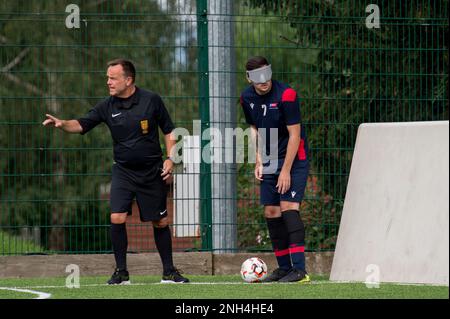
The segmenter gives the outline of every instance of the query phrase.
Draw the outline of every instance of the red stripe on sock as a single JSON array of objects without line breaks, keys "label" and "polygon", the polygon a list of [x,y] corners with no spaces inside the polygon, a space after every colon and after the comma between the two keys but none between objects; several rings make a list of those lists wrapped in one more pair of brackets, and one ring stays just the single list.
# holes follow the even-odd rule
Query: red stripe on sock
[{"label": "red stripe on sock", "polygon": [[274,251],[275,255],[275,256],[279,257],[281,256],[288,255],[290,253],[290,249],[286,249],[282,250],[278,250]]},{"label": "red stripe on sock", "polygon": [[304,253],[304,246],[296,246],[298,247],[293,247],[289,248],[289,253]]}]

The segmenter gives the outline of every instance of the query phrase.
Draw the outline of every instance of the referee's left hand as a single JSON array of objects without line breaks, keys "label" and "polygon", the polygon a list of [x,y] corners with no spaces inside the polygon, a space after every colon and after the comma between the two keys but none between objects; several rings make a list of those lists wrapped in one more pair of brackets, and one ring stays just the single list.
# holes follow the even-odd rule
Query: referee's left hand
[{"label": "referee's left hand", "polygon": [[168,159],[166,159],[163,164],[163,167],[161,175],[164,181],[165,181],[171,177],[173,172],[173,168],[174,164],[172,160]]}]

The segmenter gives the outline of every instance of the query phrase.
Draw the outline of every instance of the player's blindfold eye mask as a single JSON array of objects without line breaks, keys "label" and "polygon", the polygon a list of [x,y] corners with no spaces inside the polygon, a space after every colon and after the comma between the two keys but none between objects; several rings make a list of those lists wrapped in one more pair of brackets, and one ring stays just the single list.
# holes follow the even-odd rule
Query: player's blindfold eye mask
[{"label": "player's blindfold eye mask", "polygon": [[272,74],[271,65],[267,65],[269,66],[264,66],[255,70],[247,71],[247,76],[249,80],[256,84],[259,84],[267,82],[271,80]]}]

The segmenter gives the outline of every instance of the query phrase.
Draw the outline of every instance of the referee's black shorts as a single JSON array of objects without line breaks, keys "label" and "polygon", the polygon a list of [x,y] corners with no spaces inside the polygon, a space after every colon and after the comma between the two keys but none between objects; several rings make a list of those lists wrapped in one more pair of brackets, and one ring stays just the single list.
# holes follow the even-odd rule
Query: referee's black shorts
[{"label": "referee's black shorts", "polygon": [[141,221],[145,222],[150,221],[157,221],[167,216],[166,202],[167,196],[167,189],[168,187],[161,177],[161,170],[163,165],[162,160],[143,168],[129,168],[117,163],[112,166],[112,179],[110,197],[111,213],[120,213],[127,212],[130,216],[132,212],[132,202],[135,197],[139,209]]}]

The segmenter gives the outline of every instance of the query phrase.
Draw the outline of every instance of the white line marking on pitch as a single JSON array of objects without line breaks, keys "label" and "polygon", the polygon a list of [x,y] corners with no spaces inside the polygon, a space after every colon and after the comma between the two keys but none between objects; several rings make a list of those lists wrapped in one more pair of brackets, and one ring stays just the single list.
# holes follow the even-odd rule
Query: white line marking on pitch
[{"label": "white line marking on pitch", "polygon": [[51,294],[42,292],[25,289],[14,288],[6,287],[0,287],[0,290],[7,290],[19,292],[29,293],[34,294],[39,296],[35,298],[32,299],[47,299],[51,297]]},{"label": "white line marking on pitch", "polygon": [[[276,282],[272,283],[256,283],[234,282],[201,282],[179,283],[165,283],[156,282],[152,283],[131,283],[127,285],[119,285],[97,284],[81,284],[80,287],[105,287],[110,286],[114,287],[119,286],[140,286],[163,285],[177,285],[181,286],[190,285],[241,285],[256,286],[263,285],[261,286],[270,285],[279,285],[281,284]],[[361,282],[339,281],[313,281],[300,286],[317,285],[323,285],[346,284],[365,284]],[[34,286],[14,287],[8,288],[4,287],[0,287],[0,289],[35,289],[68,288],[64,285],[59,286],[53,285],[53,286],[50,285],[46,286]],[[411,284],[389,283],[381,283],[379,284],[396,285],[405,285],[420,286],[424,286],[424,284]],[[298,283],[295,282],[291,283],[284,283],[280,285],[283,285],[289,284],[294,285],[298,285]]]},{"label": "white line marking on pitch", "polygon": [[[113,287],[120,286],[139,286],[162,285],[178,285],[182,286],[185,285],[250,285],[254,286],[261,285],[267,285],[280,284],[275,282],[273,283],[256,283],[234,282],[201,282],[179,283],[164,283],[157,282],[153,283],[131,283],[127,285],[119,285],[97,284],[81,284],[80,287],[104,287],[109,286]],[[33,286],[13,287],[11,288],[18,289],[35,289],[68,288],[64,285],[59,286],[53,285],[49,285],[45,286]],[[318,281],[316,282],[311,282],[305,285],[334,284],[337,282]],[[296,283],[286,283],[289,284],[298,284]]]}]

